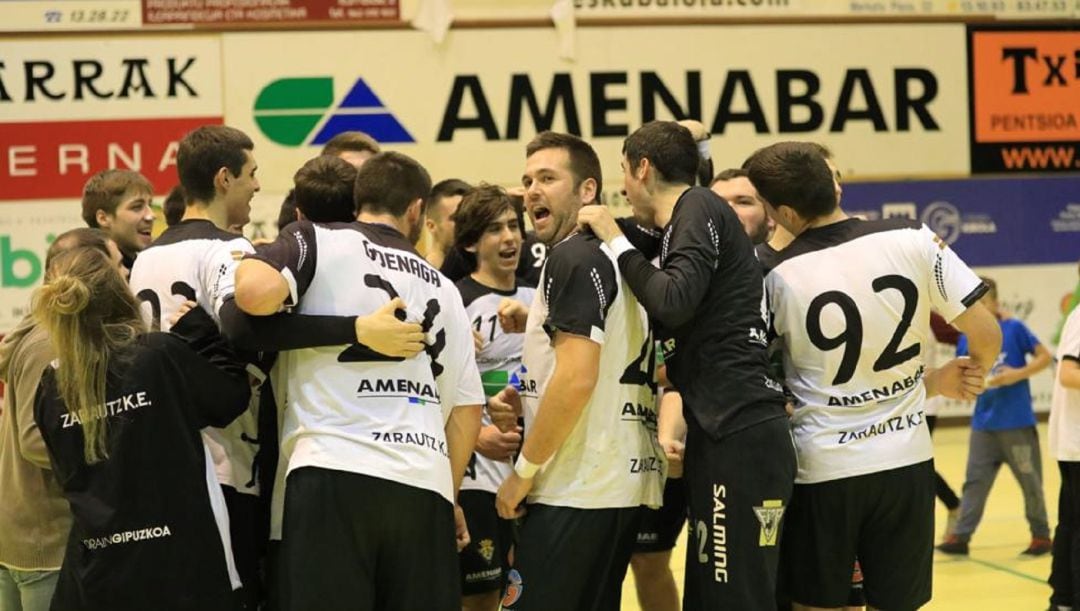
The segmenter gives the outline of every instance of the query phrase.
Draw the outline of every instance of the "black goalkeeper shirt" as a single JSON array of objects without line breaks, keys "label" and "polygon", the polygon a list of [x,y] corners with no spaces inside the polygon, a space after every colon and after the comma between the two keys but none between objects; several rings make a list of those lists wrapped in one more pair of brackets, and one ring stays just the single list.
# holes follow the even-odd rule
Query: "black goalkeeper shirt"
[{"label": "black goalkeeper shirt", "polygon": [[665,354],[668,376],[683,398],[688,417],[715,439],[774,418],[786,417],[780,384],[771,377],[766,350],[766,326],[764,317],[762,272],[753,247],[734,211],[718,196],[707,188],[693,187],[682,193],[662,237],[659,270],[639,250],[616,247],[619,265],[626,281],[659,328],[661,338],[674,340],[674,353]]}]

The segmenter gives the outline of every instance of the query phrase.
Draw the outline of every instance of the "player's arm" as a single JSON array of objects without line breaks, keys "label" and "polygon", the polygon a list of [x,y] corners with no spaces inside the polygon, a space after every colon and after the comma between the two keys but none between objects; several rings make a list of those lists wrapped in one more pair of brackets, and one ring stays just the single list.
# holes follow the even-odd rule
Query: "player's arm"
[{"label": "player's arm", "polygon": [[480,431],[482,408],[481,404],[473,405],[458,405],[453,409],[445,427],[445,433],[453,480],[455,498],[476,445],[477,439]]},{"label": "player's arm", "polygon": [[975,302],[951,323],[966,335],[968,355],[953,359],[941,366],[926,373],[924,380],[927,397],[941,395],[949,398],[970,401],[978,397],[985,389],[985,375],[992,368],[1000,350],[1001,340],[1001,331],[996,319],[981,303]]},{"label": "player's arm", "polygon": [[454,511],[457,548],[459,552],[470,543],[470,536],[463,511],[456,503],[462,481],[475,447],[481,424],[482,405],[458,405],[452,411],[445,427],[445,434],[451,470],[455,503]]},{"label": "player's arm", "polygon": [[611,261],[603,252],[582,240],[566,244],[549,256],[545,267],[548,316],[542,325],[550,338],[555,360],[553,371],[540,396],[535,418],[530,425],[515,470],[500,488],[496,498],[496,507],[501,518],[510,518],[523,514],[521,504],[531,489],[537,471],[556,454],[573,430],[591,397],[599,377],[601,347],[605,339],[605,323],[608,309],[618,296],[618,286],[616,273]]},{"label": "player's arm", "polygon": [[650,261],[658,256],[661,245],[662,231],[646,228],[637,223],[632,217],[622,217],[614,219],[615,223],[633,247],[642,253]]},{"label": "player's arm", "polygon": [[950,323],[967,336],[968,354],[983,370],[989,372],[992,368],[1001,350],[1002,336],[1000,326],[994,316],[980,303],[976,302]]},{"label": "player's arm", "polygon": [[663,393],[658,406],[658,440],[663,448],[668,460],[668,478],[681,478],[683,471],[683,460],[687,427],[683,412],[683,403],[680,394],[676,391],[670,390]]},{"label": "player's arm", "polygon": [[258,316],[267,316],[281,311],[290,294],[289,285],[282,273],[266,262],[255,259],[248,259],[241,262],[236,271],[236,290],[234,296],[236,304],[243,312]]},{"label": "player's arm", "polygon": [[544,464],[557,452],[576,425],[593,392],[599,375],[600,345],[587,338],[559,331],[553,343],[556,361],[553,373],[540,400],[538,410],[520,454],[529,462],[538,465]]},{"label": "player's arm", "polygon": [[[1000,352],[1002,339],[1000,327],[996,318],[978,300],[990,289],[955,253],[952,249],[926,226],[922,225],[914,235],[925,259],[926,270],[933,270],[932,278],[927,283],[926,290],[932,306],[946,321],[967,336],[967,348],[970,359],[985,373],[991,370]],[[939,382],[934,390],[946,396],[964,395],[963,390]],[[957,364],[954,360],[943,367],[956,368]],[[943,381],[963,379],[954,376],[947,378],[943,377]],[[932,390],[929,383],[926,390]]]},{"label": "player's arm", "polygon": [[1067,388],[1080,390],[1080,357],[1067,356],[1061,362],[1059,366],[1058,379],[1061,385]]},{"label": "player's arm", "polygon": [[658,270],[641,252],[636,249],[616,226],[607,209],[599,206],[585,206],[579,213],[579,224],[590,226],[614,251],[626,282],[651,317],[666,328],[678,328],[690,320],[695,313],[708,288],[711,274],[719,254],[709,234],[708,225],[709,219],[704,206],[690,208],[687,212],[691,213],[671,235],[663,268]]},{"label": "player's arm", "polygon": [[1057,374],[1060,385],[1070,389],[1080,389],[1080,310],[1075,310],[1066,317],[1066,322],[1062,325],[1059,337],[1059,350],[1062,355]]},{"label": "player's arm", "polygon": [[230,423],[248,407],[251,389],[245,364],[218,330],[216,323],[203,309],[193,302],[188,302],[189,309],[181,315],[172,327],[171,334],[184,340],[189,350],[170,350],[179,367],[191,400],[187,403],[200,427],[210,426],[223,427]]},{"label": "player's arm", "polygon": [[553,343],[555,354],[554,370],[540,399],[535,418],[531,424],[515,469],[499,489],[496,504],[499,515],[507,519],[520,516],[525,511],[519,506],[531,488],[536,472],[556,454],[575,427],[591,397],[598,379],[601,345],[585,337],[564,332],[557,332]]},{"label": "player's arm", "polygon": [[441,317],[445,324],[446,344],[442,351],[432,355],[434,367],[440,370],[436,380],[441,400],[453,407],[445,426],[455,498],[475,447],[481,424],[481,417],[485,396],[476,360],[476,353],[471,334],[472,328],[457,289],[452,285],[445,285],[439,301],[442,307]]},{"label": "player's arm", "polygon": [[295,305],[314,277],[317,258],[317,243],[314,226],[308,221],[298,221],[279,234],[273,243],[244,258],[236,269],[234,299],[240,310],[248,314],[260,316],[275,314],[287,306]]},{"label": "player's arm", "polygon": [[398,297],[368,316],[328,316],[279,313],[268,316],[254,316],[241,311],[234,299],[228,298],[219,312],[223,332],[237,348],[250,351],[288,350],[359,343],[388,356],[411,358],[423,349],[424,334],[420,324],[400,321],[395,315],[396,311],[405,309],[405,303]]}]

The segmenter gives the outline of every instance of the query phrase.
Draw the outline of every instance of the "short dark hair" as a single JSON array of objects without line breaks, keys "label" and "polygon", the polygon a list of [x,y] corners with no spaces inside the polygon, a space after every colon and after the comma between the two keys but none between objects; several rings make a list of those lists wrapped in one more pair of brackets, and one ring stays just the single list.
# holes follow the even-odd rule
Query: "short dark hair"
[{"label": "short dark hair", "polygon": [[353,194],[353,187],[356,180],[357,171],[354,166],[338,157],[322,155],[309,160],[295,173],[293,195],[298,208],[308,220],[315,222],[350,222],[356,219],[356,206]]},{"label": "short dark hair", "polygon": [[147,178],[135,171],[123,169],[107,169],[94,174],[85,184],[81,203],[82,209],[82,217],[88,227],[95,228],[99,227],[96,216],[97,210],[102,210],[109,215],[115,215],[116,210],[125,195],[133,191],[140,191],[149,195],[153,195],[153,187]]},{"label": "short dark hair", "polygon": [[476,244],[483,235],[489,225],[508,209],[515,213],[515,217],[520,223],[522,211],[521,199],[512,197],[502,188],[495,185],[481,184],[464,195],[460,204],[452,217],[455,223],[454,230],[454,247],[460,251],[472,270],[476,269],[477,262],[475,253],[467,252],[467,248]]},{"label": "short dark hair", "polygon": [[175,225],[181,221],[185,213],[187,200],[186,193],[182,185],[177,184],[169,193],[164,200],[162,206],[165,219],[167,226]]},{"label": "short dark hair", "polygon": [[213,199],[215,195],[214,177],[223,166],[234,176],[239,176],[246,161],[245,151],[251,151],[254,147],[252,140],[240,130],[222,125],[206,125],[198,128],[187,134],[180,142],[176,158],[177,170],[181,184],[187,192],[190,200],[207,202]]},{"label": "short dark hair", "polygon": [[678,184],[695,185],[700,158],[696,142],[687,128],[675,122],[667,121],[652,121],[645,124],[627,137],[624,142],[622,152],[626,157],[632,172],[640,165],[642,160],[647,158],[661,176],[664,182]]},{"label": "short dark hair", "polygon": [[279,209],[279,213],[277,221],[277,227],[279,232],[289,225],[297,220],[297,207],[294,190],[290,189],[283,200]]},{"label": "short dark hair", "polygon": [[320,154],[325,155],[336,156],[344,152],[369,152],[373,154],[377,154],[382,151],[377,141],[369,135],[360,131],[345,131],[336,135],[326,142]]},{"label": "short dark hair", "polygon": [[415,160],[401,153],[391,151],[377,154],[362,165],[357,172],[354,193],[357,211],[363,209],[373,212],[385,212],[397,217],[403,216],[412,202],[426,197],[430,193],[432,185],[429,173],[422,165]]},{"label": "short dark hair", "polygon": [[803,220],[812,220],[832,213],[838,207],[833,177],[820,151],[814,144],[805,142],[781,142],[758,150],[743,164],[755,188],[764,200],[775,207],[785,205],[791,207]]},{"label": "short dark hair", "polygon": [[807,143],[814,148],[826,159],[833,159],[834,156],[832,151],[826,146],[820,143],[815,142],[811,142]]},{"label": "short dark hair", "polygon": [[728,168],[718,173],[710,182],[710,186],[714,185],[719,182],[732,180],[737,178],[744,177],[750,178],[747,171],[741,168]]},{"label": "short dark hair", "polygon": [[545,131],[536,135],[533,140],[529,142],[526,148],[526,158],[542,150],[555,148],[567,150],[570,168],[575,178],[575,190],[588,178],[594,179],[596,183],[596,202],[600,201],[603,186],[601,166],[595,150],[585,141],[574,135],[549,131]]},{"label": "short dark hair", "polygon": [[61,233],[50,245],[46,253],[45,266],[47,276],[49,268],[56,257],[65,252],[79,248],[89,248],[98,250],[107,256],[110,256],[107,244],[111,239],[105,231],[97,228],[76,228]]},{"label": "short dark hair", "polygon": [[709,186],[712,180],[714,167],[712,158],[700,157],[696,174],[696,184],[702,186]]},{"label": "short dark hair", "polygon": [[424,211],[425,215],[430,214],[433,205],[442,199],[457,196],[463,196],[467,193],[472,190],[472,186],[463,180],[453,178],[442,180],[435,184],[424,201]]},{"label": "short dark hair", "polygon": [[991,278],[984,276],[979,276],[979,279],[989,288],[985,295],[989,295],[991,299],[998,300],[998,289],[996,281]]}]

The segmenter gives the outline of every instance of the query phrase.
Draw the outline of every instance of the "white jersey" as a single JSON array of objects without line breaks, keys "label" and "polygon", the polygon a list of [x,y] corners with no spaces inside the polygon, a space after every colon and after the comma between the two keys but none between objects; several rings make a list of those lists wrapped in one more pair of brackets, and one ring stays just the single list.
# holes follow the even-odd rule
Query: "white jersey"
[{"label": "white jersey", "polygon": [[1049,434],[1051,454],[1057,461],[1080,462],[1080,390],[1064,387],[1060,382],[1060,369],[1065,361],[1072,361],[1073,365],[1080,364],[1080,307],[1076,307],[1069,315],[1062,330],[1060,341],[1056,354],[1057,363],[1055,368],[1049,427]]},{"label": "white jersey", "polygon": [[930,308],[934,308],[950,323],[987,291],[976,275],[927,227],[905,220],[865,221],[851,219],[806,231],[778,255],[775,265],[766,275],[766,286],[773,325],[783,349],[786,384],[796,399],[793,427],[799,462],[796,483],[816,483],[902,467],[932,459],[932,445],[924,418],[924,352],[932,336],[929,325]]},{"label": "white jersey", "polygon": [[528,315],[525,337],[523,375],[519,389],[523,399],[526,440],[555,367],[555,352],[552,342],[556,332],[568,332],[601,344],[598,381],[574,429],[563,444],[536,476],[528,501],[532,503],[588,509],[661,505],[667,465],[657,438],[654,344],[645,312],[622,279],[611,250],[591,234],[573,234],[550,250],[541,275],[541,286]]},{"label": "white jersey", "polygon": [[306,466],[364,474],[432,491],[453,503],[453,483],[444,427],[454,407],[485,403],[468,322],[460,296],[452,283],[420,257],[400,233],[385,225],[358,223],[313,224],[305,220],[291,225],[266,249],[253,256],[279,269],[290,285],[290,303],[299,314],[354,316],[368,315],[395,297],[401,297],[407,305],[407,318],[421,323],[427,336],[425,351],[410,359],[387,357],[358,344],[287,351],[285,361],[285,411],[282,426],[281,460],[287,460],[287,472]]},{"label": "white jersey", "polygon": [[[502,291],[480,284],[469,275],[457,282],[472,328],[483,336],[483,345],[477,356],[477,363],[486,396],[493,396],[510,384],[519,385],[523,335],[504,333],[498,321],[498,307],[503,298],[514,299],[527,305],[532,303],[536,291],[534,287],[520,286],[510,291]],[[514,469],[509,458],[500,461],[485,457],[478,452],[474,452],[461,486],[461,490],[476,490],[497,493],[499,487]],[[488,426],[492,424],[490,416],[485,409],[481,426]]]},{"label": "white jersey", "polygon": [[[194,300],[220,324],[219,310],[226,297],[233,293],[235,268],[244,255],[254,251],[247,238],[219,229],[209,220],[198,219],[183,221],[169,228],[138,256],[131,270],[130,287],[140,300],[153,330],[169,331],[168,320],[186,300]],[[254,391],[247,410],[224,429],[208,428],[203,430],[204,441],[212,459],[219,482],[234,488],[240,493],[258,495],[258,483],[254,473],[254,462],[258,447],[257,421],[258,393]]]}]

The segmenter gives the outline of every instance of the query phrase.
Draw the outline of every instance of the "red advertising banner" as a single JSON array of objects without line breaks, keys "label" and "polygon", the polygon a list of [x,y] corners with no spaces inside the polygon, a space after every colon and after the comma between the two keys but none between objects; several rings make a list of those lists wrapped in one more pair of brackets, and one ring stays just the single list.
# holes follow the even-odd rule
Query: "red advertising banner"
[{"label": "red advertising banner", "polygon": [[24,200],[77,197],[89,177],[100,170],[116,168],[136,170],[147,177],[153,185],[156,193],[165,193],[177,183],[175,164],[178,143],[186,133],[201,125],[222,123],[222,117],[192,117],[186,118],[63,121],[0,123],[0,131],[4,136],[0,143],[0,200]]},{"label": "red advertising banner", "polygon": [[141,0],[143,21],[145,25],[177,24],[198,25],[303,23],[308,22],[392,22],[400,19],[399,0]]}]

